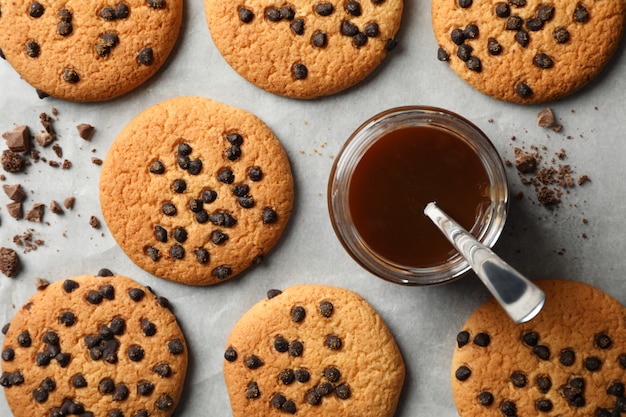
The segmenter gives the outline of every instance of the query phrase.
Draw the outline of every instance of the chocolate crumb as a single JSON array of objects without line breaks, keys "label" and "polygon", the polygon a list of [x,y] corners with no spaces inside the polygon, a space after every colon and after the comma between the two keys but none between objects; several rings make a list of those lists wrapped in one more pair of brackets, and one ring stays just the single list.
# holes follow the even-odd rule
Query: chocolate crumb
[{"label": "chocolate crumb", "polygon": [[73,209],[75,202],[75,197],[71,196],[64,199],[63,204],[63,206],[67,209]]},{"label": "chocolate crumb", "polygon": [[553,127],[555,124],[555,118],[552,109],[548,107],[537,114],[537,122],[538,126],[548,128]]},{"label": "chocolate crumb", "polygon": [[95,127],[89,124],[82,123],[78,125],[77,124],[76,128],[80,137],[85,140],[90,141],[95,131]]},{"label": "chocolate crumb", "polygon": [[49,285],[49,281],[45,279],[37,277],[36,279],[35,277],[35,285],[37,290],[40,291],[48,287]]},{"label": "chocolate crumb", "polygon": [[61,146],[56,143],[52,146],[52,149],[58,158],[62,158],[63,152]]},{"label": "chocolate crumb", "polygon": [[52,143],[56,138],[53,134],[46,132],[42,132],[42,133],[35,135],[35,139],[38,144],[43,147],[45,147]]},{"label": "chocolate crumb", "polygon": [[524,151],[520,148],[514,148],[515,156],[515,166],[519,172],[523,173],[527,173],[532,172],[536,169],[537,163],[536,157],[531,153]]},{"label": "chocolate crumb", "polygon": [[99,219],[94,216],[91,216],[89,220],[89,224],[92,228],[97,229],[99,229],[101,225]]},{"label": "chocolate crumb", "polygon": [[42,220],[44,212],[45,206],[44,204],[39,203],[35,203],[31,208],[31,209],[27,211],[24,217],[25,220],[36,222],[40,223]]},{"label": "chocolate crumb", "polygon": [[590,182],[591,180],[589,176],[585,174],[579,176],[577,183],[579,186],[582,185],[587,182]]},{"label": "chocolate crumb", "polygon": [[50,204],[50,211],[56,214],[63,214],[64,212],[64,211],[61,206],[57,201],[53,200],[52,200]]},{"label": "chocolate crumb", "polygon": [[102,159],[96,157],[92,157],[91,160],[94,165],[98,165],[98,166],[102,165],[103,162]]},{"label": "chocolate crumb", "polygon": [[17,275],[20,266],[19,259],[16,252],[10,248],[2,247],[0,250],[0,270],[5,276],[13,278]]},{"label": "chocolate crumb", "polygon": [[30,149],[30,145],[31,141],[30,136],[30,132],[28,127],[24,125],[20,125],[10,131],[2,133],[2,137],[6,140],[7,147],[14,152],[28,152]]},{"label": "chocolate crumb", "polygon": [[9,185],[4,184],[2,187],[5,193],[12,201],[19,202],[23,201],[25,197],[25,192],[21,184]]}]

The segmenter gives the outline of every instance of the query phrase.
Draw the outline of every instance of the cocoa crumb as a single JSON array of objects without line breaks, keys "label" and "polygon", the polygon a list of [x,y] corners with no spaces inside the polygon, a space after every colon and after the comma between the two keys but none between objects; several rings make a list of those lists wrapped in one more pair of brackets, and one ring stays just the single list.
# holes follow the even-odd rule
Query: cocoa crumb
[{"label": "cocoa crumb", "polygon": [[71,196],[66,198],[65,198],[63,202],[63,206],[67,209],[73,209],[75,202],[75,197]]},{"label": "cocoa crumb", "polygon": [[36,279],[35,277],[35,285],[37,290],[39,291],[43,290],[49,286],[49,281],[45,279],[37,277]]},{"label": "cocoa crumb", "polygon": [[2,167],[6,172],[15,173],[20,172],[24,169],[25,165],[25,161],[19,154],[7,149],[2,152],[0,159],[0,163]]},{"label": "cocoa crumb", "polygon": [[99,229],[101,225],[99,220],[95,216],[91,216],[89,220],[89,223],[91,227],[95,229]]},{"label": "cocoa crumb", "polygon": [[540,203],[545,206],[551,206],[560,203],[560,197],[556,191],[545,186],[539,188],[537,192],[537,197]]},{"label": "cocoa crumb", "polygon": [[54,119],[47,114],[42,112],[39,116],[40,121],[43,127],[46,132],[52,135],[55,135],[55,130],[53,126]]},{"label": "cocoa crumb", "polygon": [[17,275],[20,266],[19,259],[16,252],[10,248],[2,247],[0,250],[0,270],[5,276],[13,278]]},{"label": "cocoa crumb", "polygon": [[25,220],[30,221],[41,223],[44,213],[44,211],[45,205],[40,203],[35,203],[31,208],[31,209],[27,211],[24,217]]},{"label": "cocoa crumb", "polygon": [[35,239],[35,229],[30,228],[20,235],[13,235],[13,242],[16,246],[24,248],[23,253],[27,253],[31,251],[37,250],[37,248],[45,243],[42,239]]}]

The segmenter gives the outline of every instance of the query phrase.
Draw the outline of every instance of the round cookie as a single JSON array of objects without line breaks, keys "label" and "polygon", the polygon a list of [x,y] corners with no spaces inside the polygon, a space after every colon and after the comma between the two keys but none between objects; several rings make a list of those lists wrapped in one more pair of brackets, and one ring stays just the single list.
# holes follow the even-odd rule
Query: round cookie
[{"label": "round cookie", "polygon": [[439,45],[438,58],[446,62],[464,80],[478,90],[494,98],[515,103],[540,103],[559,99],[581,88],[597,75],[610,59],[618,46],[623,32],[626,12],[626,1],[587,0],[546,2],[542,0],[503,0],[499,1],[471,0],[433,0],[431,5],[433,29]]},{"label": "round cookie", "polygon": [[15,417],[100,416],[166,417],[172,415],[181,396],[188,362],[186,342],[166,299],[157,296],[131,279],[119,275],[105,276],[86,275],[53,283],[32,296],[15,315],[6,332],[2,348],[2,372],[0,379],[8,403]]},{"label": "round cookie", "polygon": [[344,0],[340,1],[322,0],[317,1],[301,0],[282,2],[263,0],[247,0],[240,2],[225,0],[205,0],[206,17],[213,41],[229,65],[242,76],[264,90],[287,97],[309,99],[333,94],[352,86],[365,78],[378,66],[397,42],[395,37],[400,25],[404,0]]},{"label": "round cookie", "polygon": [[626,405],[624,386],[626,382],[626,328],[624,320],[626,309],[618,302],[605,293],[587,284],[564,280],[542,280],[535,282],[546,292],[546,303],[539,315],[528,323],[516,325],[493,298],[472,314],[457,337],[457,346],[453,356],[451,376],[454,398],[460,417],[481,416],[590,416],[601,417],[619,415]]},{"label": "round cookie", "polygon": [[37,89],[41,97],[48,95],[72,101],[101,101],[113,98],[129,91],[147,80],[162,66],[174,46],[181,26],[183,5],[183,0],[117,0],[113,1],[51,0],[2,0],[0,4],[0,48],[6,59],[25,80]]},{"label": "round cookie", "polygon": [[100,200],[104,218],[114,238],[130,258],[143,269],[161,278],[193,285],[211,285],[233,277],[248,267],[259,262],[278,241],[289,219],[293,203],[293,180],[288,159],[280,143],[271,130],[257,117],[245,111],[199,97],[178,97],[158,104],[144,111],[126,126],[113,143],[102,167],[100,182]]},{"label": "round cookie", "polygon": [[224,374],[234,417],[292,414],[299,416],[390,417],[394,415],[405,376],[404,362],[393,336],[378,313],[362,298],[353,292],[335,287],[316,285],[298,285],[284,291],[270,290],[267,298],[254,305],[235,325],[228,339],[225,353]]}]

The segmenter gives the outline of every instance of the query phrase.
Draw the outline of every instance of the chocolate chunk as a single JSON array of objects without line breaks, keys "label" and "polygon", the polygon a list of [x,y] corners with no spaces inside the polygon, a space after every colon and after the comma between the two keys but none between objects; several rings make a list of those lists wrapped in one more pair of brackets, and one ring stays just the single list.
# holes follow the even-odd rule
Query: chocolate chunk
[{"label": "chocolate chunk", "polygon": [[45,208],[45,205],[40,203],[35,203],[31,208],[31,209],[27,211],[24,217],[25,220],[31,221],[39,223],[42,221],[43,216]]},{"label": "chocolate chunk", "polygon": [[533,348],[533,354],[537,356],[539,359],[544,360],[548,360],[550,357],[550,351],[548,347],[544,345],[538,345],[534,347]]},{"label": "chocolate chunk", "polygon": [[460,381],[464,381],[468,379],[471,375],[471,371],[468,367],[463,365],[464,366],[460,366],[455,372],[455,375],[456,379]]},{"label": "chocolate chunk", "polygon": [[23,170],[25,165],[25,161],[19,154],[7,149],[3,151],[0,160],[2,167],[6,172],[15,173],[19,172]]},{"label": "chocolate chunk", "polygon": [[278,377],[282,384],[284,385],[288,385],[294,382],[295,380],[295,374],[293,370],[291,369],[285,369],[280,372]]},{"label": "chocolate chunk", "polygon": [[[289,355],[293,357],[298,357],[302,355],[304,347],[301,341],[295,341],[291,343],[290,342],[288,349]],[[333,340],[333,346],[337,346],[337,342]],[[339,349],[341,346],[341,342],[339,339]],[[328,344],[328,338],[327,340],[327,346]]]},{"label": "chocolate chunk", "polygon": [[237,354],[236,350],[231,346],[229,346],[226,350],[224,356],[225,359],[230,362],[234,362],[237,358],[238,355]]},{"label": "chocolate chunk", "polygon": [[565,43],[569,41],[570,37],[569,31],[565,28],[557,28],[553,33],[553,37],[556,41],[557,43],[561,44]]},{"label": "chocolate chunk", "polygon": [[47,132],[42,132],[42,133],[35,135],[35,139],[40,146],[45,147],[52,143],[56,138],[55,136]]},{"label": "chocolate chunk", "polygon": [[287,352],[289,348],[289,343],[286,339],[281,336],[278,336],[274,341],[274,348],[279,352],[284,353],[282,352]]},{"label": "chocolate chunk", "polygon": [[291,30],[297,35],[301,35],[304,33],[305,27],[305,23],[303,19],[295,19],[290,25]]},{"label": "chocolate chunk", "polygon": [[277,393],[272,396],[270,403],[273,408],[280,409],[286,400],[286,399],[283,394]]},{"label": "chocolate chunk", "polygon": [[585,369],[592,372],[597,371],[601,368],[602,364],[602,360],[600,358],[593,356],[584,359],[583,363]]},{"label": "chocolate chunk", "polygon": [[324,32],[318,31],[316,32],[315,32],[311,38],[311,43],[315,46],[321,48],[325,47],[327,44],[327,36]]},{"label": "chocolate chunk", "polygon": [[297,63],[293,65],[292,69],[292,73],[295,79],[297,80],[301,80],[306,78],[308,74],[308,70],[306,66],[301,63]]},{"label": "chocolate chunk", "polygon": [[49,206],[51,212],[59,215],[64,213],[62,206],[56,201],[54,200],[52,200]]},{"label": "chocolate chunk", "polygon": [[533,93],[532,89],[526,84],[522,82],[521,82],[516,85],[515,90],[517,95],[522,98],[526,98],[532,95]]},{"label": "chocolate chunk", "polygon": [[334,335],[330,335],[326,337],[325,343],[326,347],[327,347],[332,350],[337,350],[341,349],[342,345],[342,341],[338,336]]},{"label": "chocolate chunk", "polygon": [[3,190],[8,197],[13,201],[20,202],[24,200],[25,198],[25,192],[23,188],[20,184],[10,185],[5,185],[7,184],[3,185]]},{"label": "chocolate chunk", "polygon": [[20,264],[17,254],[14,249],[3,247],[0,250],[0,271],[6,276],[11,278],[16,276],[19,270]]},{"label": "chocolate chunk", "polygon": [[90,226],[95,229],[99,229],[101,225],[99,219],[94,216],[90,216],[89,223]]},{"label": "chocolate chunk", "polygon": [[75,69],[71,68],[67,68],[63,70],[62,78],[63,80],[69,83],[73,83],[74,84],[79,82],[80,81],[80,77],[78,73]]},{"label": "chocolate chunk", "polygon": [[310,378],[310,374],[308,370],[302,368],[300,369],[295,370],[295,375],[296,381],[301,382],[299,383],[304,383],[308,382]]},{"label": "chocolate chunk", "polygon": [[492,393],[487,391],[484,391],[479,394],[478,399],[479,404],[485,406],[489,406],[493,404],[494,398],[493,394]]},{"label": "chocolate chunk", "polygon": [[130,298],[134,301],[138,302],[139,301],[145,296],[145,292],[141,289],[137,288],[132,288],[128,290],[128,294]]},{"label": "chocolate chunk", "polygon": [[198,248],[194,250],[194,254],[198,263],[203,264],[207,263],[210,259],[210,255],[208,251],[206,249],[202,248]]},{"label": "chocolate chunk", "polygon": [[473,341],[474,344],[481,347],[487,347],[490,343],[490,336],[486,333],[478,333],[475,337]]},{"label": "chocolate chunk", "polygon": [[29,9],[29,15],[32,17],[37,18],[41,17],[44,13],[45,10],[43,5],[40,3],[36,1],[35,1],[30,4]]},{"label": "chocolate chunk", "polygon": [[324,301],[319,304],[319,311],[324,317],[328,318],[332,315],[334,308],[333,304],[328,301]]},{"label": "chocolate chunk", "polygon": [[305,313],[305,309],[301,306],[296,306],[292,309],[291,313],[291,317],[294,322],[298,323],[302,321],[305,317],[306,311]]},{"label": "chocolate chunk", "polygon": [[63,206],[67,209],[71,209],[74,207],[75,201],[75,197],[66,197],[63,202]]},{"label": "chocolate chunk", "polygon": [[527,381],[526,377],[523,373],[519,372],[515,372],[510,376],[510,380],[513,385],[518,388],[522,388],[526,386]]},{"label": "chocolate chunk", "polygon": [[517,416],[517,407],[515,403],[507,400],[502,403],[500,407],[501,412],[507,417],[513,417]]},{"label": "chocolate chunk", "polygon": [[68,311],[66,312],[62,312],[59,317],[59,321],[64,325],[67,327],[70,327],[74,325],[76,321],[76,317],[73,312]]},{"label": "chocolate chunk", "polygon": [[494,11],[497,17],[504,18],[509,17],[510,15],[510,8],[508,4],[506,3],[498,3],[495,8]]},{"label": "chocolate chunk", "polygon": [[249,23],[253,20],[254,16],[254,13],[250,9],[243,7],[239,7],[238,10],[238,15],[241,22],[245,23]]},{"label": "chocolate chunk", "polygon": [[248,356],[245,360],[245,366],[249,369],[256,369],[263,365],[264,364],[262,360],[256,356],[254,355],[250,355],[252,356]]},{"label": "chocolate chunk", "polygon": [[575,22],[582,23],[586,23],[589,19],[590,16],[588,10],[580,3],[578,3],[575,10],[574,15],[573,17]]},{"label": "chocolate chunk", "polygon": [[534,65],[540,68],[545,69],[551,68],[554,64],[554,61],[547,54],[543,53],[540,53],[535,56],[533,61]]},{"label": "chocolate chunk", "polygon": [[322,16],[328,16],[333,13],[334,9],[333,5],[330,3],[323,2],[325,3],[319,3],[315,5],[315,9],[316,13]]},{"label": "chocolate chunk", "polygon": [[216,278],[221,280],[225,279],[232,274],[232,270],[229,266],[223,265],[214,269],[212,273]]},{"label": "chocolate chunk", "polygon": [[570,366],[574,364],[575,360],[575,352],[571,349],[565,349],[563,350],[562,350],[559,357],[559,361],[562,365],[566,366]]},{"label": "chocolate chunk", "polygon": [[602,333],[598,335],[597,335],[595,339],[595,346],[601,349],[607,349],[612,345],[612,341],[610,337],[606,334]]},{"label": "chocolate chunk", "polygon": [[[95,131],[95,127],[89,124],[82,123],[76,126],[80,139],[81,138],[85,140],[91,140],[92,137]],[[152,165],[151,168],[151,172],[153,172],[152,169]],[[163,172],[158,172],[161,173]]]},{"label": "chocolate chunk", "polygon": [[462,8],[468,8],[472,5],[473,1],[474,0],[458,0],[458,5]]},{"label": "chocolate chunk", "polygon": [[140,51],[137,57],[138,62],[143,65],[148,66],[152,65],[154,61],[154,56],[153,49],[149,47],[146,47]]},{"label": "chocolate chunk", "polygon": [[167,377],[171,376],[171,368],[168,364],[164,363],[161,363],[156,365],[153,369],[153,371],[163,378],[167,378]]},{"label": "chocolate chunk", "polygon": [[182,341],[179,339],[173,339],[169,341],[167,345],[168,349],[171,354],[176,355],[180,354],[183,352],[184,348]]},{"label": "chocolate chunk", "polygon": [[7,211],[11,217],[12,217],[16,219],[21,219],[23,214],[22,203],[20,202],[13,202],[6,205]]}]

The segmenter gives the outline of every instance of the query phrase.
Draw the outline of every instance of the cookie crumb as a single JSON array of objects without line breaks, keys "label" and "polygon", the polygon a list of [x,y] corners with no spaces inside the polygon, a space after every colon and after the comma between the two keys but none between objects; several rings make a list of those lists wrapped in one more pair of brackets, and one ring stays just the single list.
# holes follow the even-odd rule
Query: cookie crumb
[{"label": "cookie crumb", "polygon": [[515,166],[519,172],[523,173],[527,173],[532,172],[536,169],[537,163],[536,157],[531,153],[524,151],[520,148],[514,148],[515,158]]},{"label": "cookie crumb", "polygon": [[90,141],[95,131],[95,127],[89,124],[83,123],[82,123],[78,125],[77,124],[76,128],[80,137],[85,140]]},{"label": "cookie crumb", "polygon": [[56,214],[63,214],[64,212],[64,211],[61,206],[57,201],[53,200],[52,200],[50,204],[50,211]]},{"label": "cookie crumb", "polygon": [[0,159],[0,163],[2,167],[6,172],[15,173],[20,172],[24,169],[25,165],[25,161],[19,154],[7,149],[2,152]]},{"label": "cookie crumb", "polygon": [[58,158],[62,158],[63,152],[61,146],[57,143],[55,143],[52,147],[52,149]]},{"label": "cookie crumb", "polygon": [[554,126],[555,124],[555,118],[552,109],[549,107],[545,109],[538,113],[537,118],[537,122],[538,126],[546,128],[550,128]]},{"label": "cookie crumb", "polygon": [[89,220],[89,223],[91,227],[95,229],[99,229],[101,225],[99,220],[95,216],[91,216]]},{"label": "cookie crumb", "polygon": [[48,280],[41,278],[37,277],[36,279],[35,277],[35,285],[37,290],[40,291],[48,287],[50,283],[49,282]]},{"label": "cookie crumb", "polygon": [[589,176],[585,174],[584,174],[580,176],[579,177],[577,181],[577,182],[579,186],[582,185],[587,182],[590,182],[591,180]]},{"label": "cookie crumb", "polygon": [[75,197],[71,196],[66,198],[65,198],[63,202],[63,206],[67,209],[73,209],[75,202]]},{"label": "cookie crumb", "polygon": [[0,270],[5,276],[13,278],[17,275],[18,269],[20,265],[19,260],[17,254],[14,250],[10,248],[2,247],[0,250]]},{"label": "cookie crumb", "polygon": [[30,221],[41,223],[44,213],[44,211],[45,205],[40,203],[35,203],[31,208],[31,209],[27,211],[24,217],[25,220]]}]

